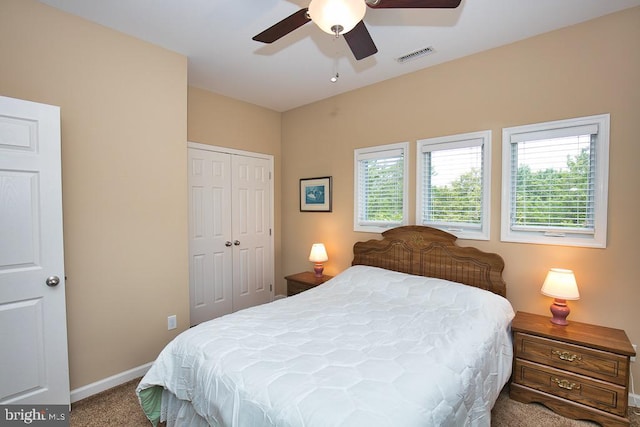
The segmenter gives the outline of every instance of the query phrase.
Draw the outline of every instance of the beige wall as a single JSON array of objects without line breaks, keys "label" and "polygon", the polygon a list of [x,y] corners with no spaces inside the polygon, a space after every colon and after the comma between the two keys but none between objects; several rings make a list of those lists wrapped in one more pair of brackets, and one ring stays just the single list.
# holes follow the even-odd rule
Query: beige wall
[{"label": "beige wall", "polygon": [[[353,232],[353,148],[411,141],[411,192],[415,191],[415,141],[419,139],[489,129],[493,132],[491,216],[491,238],[489,242],[461,241],[460,245],[473,245],[502,255],[506,262],[505,277],[508,287],[508,297],[516,310],[547,314],[550,299],[539,294],[547,269],[556,266],[575,269],[582,299],[571,304],[571,319],[625,329],[632,342],[640,344],[640,283],[635,263],[639,260],[640,229],[638,225],[640,169],[636,166],[640,153],[640,43],[640,7],[471,56],[283,113],[282,172],[282,193],[293,197],[283,197],[283,273],[288,274],[312,268],[306,258],[313,241],[324,241],[330,258],[325,271],[333,275],[349,266],[353,242],[379,237],[373,234]],[[501,132],[504,127],[590,115],[611,113],[608,245],[606,249],[593,249],[507,243],[500,243]],[[299,213],[298,208],[298,182],[299,178],[332,175],[334,179],[333,213]],[[412,195],[410,207],[411,222],[415,219],[415,199]],[[636,363],[633,367],[636,378],[640,378],[640,366]]]},{"label": "beige wall", "polygon": [[274,226],[275,289],[275,294],[286,294],[286,286],[278,279],[282,277],[281,262],[281,189],[281,114],[275,111],[213,93],[193,87],[188,88],[188,141],[252,152],[266,154],[274,156]]},{"label": "beige wall", "polygon": [[[61,12],[32,0],[1,0],[0,5],[0,94],[60,106],[62,122],[63,203],[70,373],[72,390],[152,361],[167,342],[188,325],[187,215],[186,211],[187,61],[184,57]],[[167,315],[177,314],[179,329],[167,332]]]}]

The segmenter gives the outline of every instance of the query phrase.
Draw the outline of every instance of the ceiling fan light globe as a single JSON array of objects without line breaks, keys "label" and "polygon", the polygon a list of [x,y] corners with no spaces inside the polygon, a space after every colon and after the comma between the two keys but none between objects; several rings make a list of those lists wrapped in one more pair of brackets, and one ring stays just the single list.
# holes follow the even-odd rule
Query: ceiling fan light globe
[{"label": "ceiling fan light globe", "polygon": [[314,23],[320,27],[325,32],[335,35],[334,27],[343,27],[339,34],[347,33],[357,25],[364,17],[366,10],[366,5],[364,0],[312,0],[308,7],[309,15]]}]

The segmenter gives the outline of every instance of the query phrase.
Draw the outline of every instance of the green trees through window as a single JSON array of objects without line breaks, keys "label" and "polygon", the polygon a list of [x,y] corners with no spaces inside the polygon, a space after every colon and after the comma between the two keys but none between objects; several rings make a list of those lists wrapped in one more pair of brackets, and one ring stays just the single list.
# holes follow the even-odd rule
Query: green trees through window
[{"label": "green trees through window", "polygon": [[556,227],[561,228],[593,228],[593,213],[591,207],[593,194],[593,190],[590,178],[592,169],[590,163],[589,150],[583,149],[579,155],[575,156],[567,155],[566,168],[548,168],[535,171],[528,165],[519,165],[515,179],[516,186],[515,197],[514,224],[519,225]]},{"label": "green trees through window", "polygon": [[364,210],[362,217],[369,221],[374,221],[392,222],[400,223],[403,218],[403,183],[404,159],[401,157],[394,157],[394,158],[370,160],[362,163],[365,188],[363,192],[365,200],[362,206]]},{"label": "green trees through window", "polygon": [[[446,185],[435,185],[431,187],[431,193],[429,199],[429,220],[434,222],[453,223],[480,223],[482,214],[482,177],[480,169],[474,167],[472,170],[463,174],[456,180]],[[438,172],[433,168],[433,174]]]},{"label": "green trees through window", "polygon": [[[591,171],[589,151],[584,149],[579,156],[567,156],[565,168],[547,168],[533,171],[530,165],[520,165],[515,174],[515,224],[521,225],[584,228],[593,227],[593,217],[590,205],[593,190],[589,179]],[[480,169],[475,168],[461,175],[457,180],[445,185],[435,185],[431,187],[430,208],[431,220],[436,222],[463,223],[481,222],[482,186]],[[433,169],[431,174],[437,174],[437,170]]]}]

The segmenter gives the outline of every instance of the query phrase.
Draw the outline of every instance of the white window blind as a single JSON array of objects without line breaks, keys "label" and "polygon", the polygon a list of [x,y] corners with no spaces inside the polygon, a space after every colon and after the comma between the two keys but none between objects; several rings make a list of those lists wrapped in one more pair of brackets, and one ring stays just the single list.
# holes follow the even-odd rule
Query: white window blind
[{"label": "white window blind", "polygon": [[418,141],[417,212],[418,223],[438,228],[452,233],[461,238],[489,240],[489,223],[488,204],[490,187],[488,181],[490,177],[490,162],[489,158],[491,131],[484,131],[467,134],[436,138]]},{"label": "white window blind", "polygon": [[606,210],[607,202],[609,114],[503,129],[503,196],[502,240],[581,246],[606,247]]},{"label": "white window blind", "polygon": [[595,146],[597,134],[582,134],[551,139],[531,140],[513,143],[511,169],[512,178],[511,229],[528,229],[545,231],[550,233],[568,231],[593,234],[594,226]]},{"label": "white window blind", "polygon": [[405,224],[407,220],[406,206],[407,202],[406,167],[406,143],[371,148],[355,150],[355,221],[354,228],[358,231],[378,231]]}]

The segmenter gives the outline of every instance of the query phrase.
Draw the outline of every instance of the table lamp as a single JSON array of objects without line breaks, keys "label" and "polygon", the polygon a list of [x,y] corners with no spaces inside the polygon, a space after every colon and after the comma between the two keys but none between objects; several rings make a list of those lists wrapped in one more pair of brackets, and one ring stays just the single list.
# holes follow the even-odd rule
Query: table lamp
[{"label": "table lamp", "polygon": [[309,261],[314,262],[314,267],[315,277],[323,277],[323,263],[328,260],[328,256],[325,247],[323,243],[313,243],[309,257]]},{"label": "table lamp", "polygon": [[575,277],[572,270],[557,268],[551,268],[547,275],[542,287],[541,293],[554,298],[554,302],[550,305],[550,310],[553,316],[551,322],[557,325],[565,326],[569,323],[566,319],[570,312],[569,308],[565,300],[578,300],[580,297]]}]

